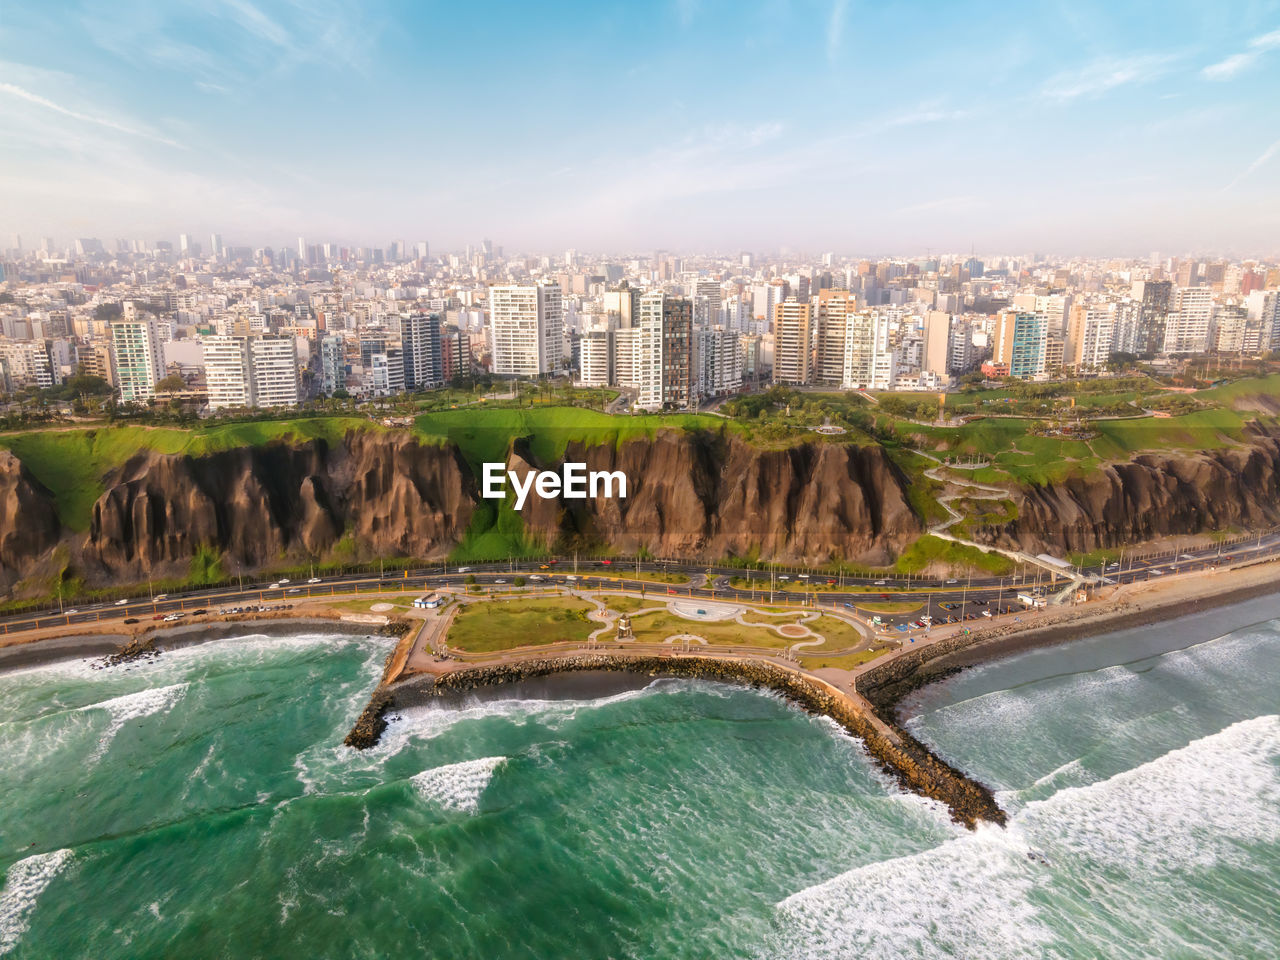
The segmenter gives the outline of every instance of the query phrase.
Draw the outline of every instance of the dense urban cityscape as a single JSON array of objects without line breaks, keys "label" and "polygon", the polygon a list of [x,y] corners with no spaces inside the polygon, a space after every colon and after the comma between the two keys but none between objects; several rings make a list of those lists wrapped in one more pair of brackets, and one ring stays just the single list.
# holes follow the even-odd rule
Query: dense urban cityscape
[{"label": "dense urban cityscape", "polygon": [[252,248],[226,245],[217,233],[204,246],[190,236],[155,242],[85,238],[60,246],[50,237],[31,248],[16,237],[0,263],[0,376],[9,401],[49,394],[69,412],[116,401],[122,409],[171,404],[201,415],[304,406],[320,398],[381,398],[487,379],[571,379],[576,386],[618,388],[621,410],[687,410],[768,384],[860,391],[944,391],[963,381],[1108,375],[1141,359],[1167,371],[1192,358],[1261,358],[1280,349],[1280,267],[1273,261],[1153,255],[1145,260],[955,255],[884,259],[781,255],[688,256],[659,251],[643,256],[508,256],[488,239],[463,251],[433,255],[427,242],[392,241],[384,248],[350,248],[298,238],[296,246]]}]

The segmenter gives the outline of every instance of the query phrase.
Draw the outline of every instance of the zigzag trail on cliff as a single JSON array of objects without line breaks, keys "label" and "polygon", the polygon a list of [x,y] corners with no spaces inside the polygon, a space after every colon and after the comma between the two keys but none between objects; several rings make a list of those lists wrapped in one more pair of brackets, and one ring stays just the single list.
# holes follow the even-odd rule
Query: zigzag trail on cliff
[{"label": "zigzag trail on cliff", "polygon": [[[1056,576],[1064,576],[1068,581],[1065,587],[1053,596],[1052,603],[1063,604],[1080,585],[1098,582],[1098,576],[1081,576],[1070,568],[1062,567],[1021,551],[986,545],[950,533],[950,528],[965,518],[951,507],[951,502],[960,499],[1004,500],[1010,497],[1010,491],[1004,488],[980,483],[973,480],[965,480],[962,485],[966,489],[941,495],[936,500],[949,515],[950,519],[931,526],[928,532],[933,536],[986,552],[996,552],[1017,562],[1039,566]],[[960,482],[941,473],[945,464],[936,456],[920,450],[914,450],[917,454],[933,461],[939,465],[924,471],[924,475],[949,487],[962,486]]]}]

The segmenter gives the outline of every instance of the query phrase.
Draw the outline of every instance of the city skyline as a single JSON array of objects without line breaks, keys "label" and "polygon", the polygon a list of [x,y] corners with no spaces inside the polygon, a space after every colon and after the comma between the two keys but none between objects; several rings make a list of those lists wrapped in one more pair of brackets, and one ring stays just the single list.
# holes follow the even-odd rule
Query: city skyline
[{"label": "city skyline", "polygon": [[1280,79],[1280,4],[1244,4],[1227,11],[1183,4],[1120,11],[1100,4],[1066,5],[1017,17],[984,4],[885,10],[845,1],[734,6],[696,0],[620,8],[565,4],[546,10],[503,5],[499,12],[230,1],[220,3],[121,6],[109,16],[67,3],[11,11],[0,35],[1,231],[36,237],[224,235],[229,243],[277,243],[298,234],[373,246],[395,237],[452,250],[491,235],[509,250],[780,249],[874,253],[1011,249],[1070,255],[1146,256],[1151,250],[1267,256],[1280,247],[1280,110],[1268,94]]}]

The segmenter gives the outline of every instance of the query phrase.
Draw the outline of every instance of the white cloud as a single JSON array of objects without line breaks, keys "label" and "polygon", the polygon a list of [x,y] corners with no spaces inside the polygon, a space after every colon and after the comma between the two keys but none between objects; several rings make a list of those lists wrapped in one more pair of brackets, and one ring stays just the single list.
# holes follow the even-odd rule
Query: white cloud
[{"label": "white cloud", "polygon": [[11,83],[0,82],[0,93],[28,102],[80,122],[93,124],[133,136],[143,138],[172,147],[183,148],[181,144],[139,126],[131,126],[105,115],[88,113],[63,106],[43,96]]},{"label": "white cloud", "polygon": [[833,0],[828,20],[826,35],[826,51],[828,60],[833,63],[838,57],[843,39],[848,5],[848,0]]},{"label": "white cloud", "polygon": [[1245,51],[1232,54],[1218,62],[1205,67],[1201,72],[1204,77],[1211,80],[1220,81],[1230,80],[1243,71],[1250,67],[1269,51],[1280,48],[1280,29],[1250,39]]},{"label": "white cloud", "polygon": [[1083,97],[1097,97],[1123,86],[1148,82],[1166,73],[1175,57],[1165,54],[1147,54],[1120,58],[1107,58],[1096,60],[1077,71],[1068,71],[1055,75],[1046,82],[1040,92],[1043,98],[1059,102],[1067,102]]},{"label": "white cloud", "polygon": [[1224,188],[1224,192],[1230,190],[1271,161],[1280,151],[1280,139],[1269,146],[1236,177]]}]

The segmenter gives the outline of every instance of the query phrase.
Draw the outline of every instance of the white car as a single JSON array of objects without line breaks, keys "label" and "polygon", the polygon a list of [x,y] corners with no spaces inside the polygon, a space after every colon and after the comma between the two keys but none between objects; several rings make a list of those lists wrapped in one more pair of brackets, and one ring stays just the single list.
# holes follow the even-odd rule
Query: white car
[{"label": "white car", "polygon": [[290,582],[290,578],[282,578],[277,582],[280,584],[286,584]]},{"label": "white car", "polygon": [[989,618],[993,616],[992,612],[989,610],[982,610],[982,616]]},{"label": "white car", "polygon": [[119,600],[115,602],[114,606],[124,606],[130,602],[128,598],[124,598]]},{"label": "white car", "polygon": [[543,582],[545,578],[540,575],[533,575],[528,578],[532,582]]},{"label": "white car", "polygon": [[458,567],[456,572],[460,574],[469,572],[471,568],[466,566]]},{"label": "white car", "polygon": [[958,580],[954,579],[948,579],[946,582],[947,586],[948,585],[958,584]]},{"label": "white car", "polygon": [[494,580],[495,584],[505,584],[507,581],[504,579],[496,579],[498,580]]},{"label": "white car", "polygon": [[1156,576],[1163,576],[1164,571],[1160,569],[1152,569],[1150,572],[1151,575]]},{"label": "white car", "polygon": [[307,580],[307,583],[310,584],[320,583],[322,578],[316,577],[312,577]]},{"label": "white car", "polygon": [[73,608],[65,611],[65,615],[73,615],[79,612],[77,608]]},{"label": "white car", "polygon": [[884,586],[886,585],[886,581],[884,580],[878,580],[873,584],[876,586]]},{"label": "white car", "polygon": [[797,579],[810,579],[810,575],[806,574],[799,574]]},{"label": "white car", "polygon": [[163,618],[164,622],[172,622],[185,618],[185,613],[174,613],[167,615]]}]

